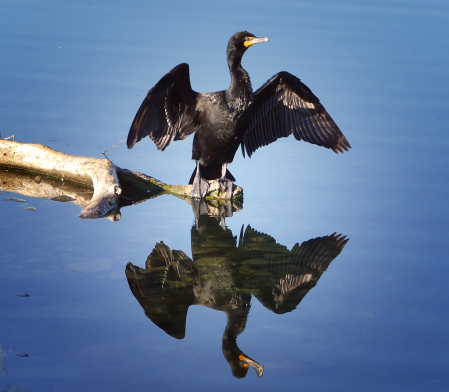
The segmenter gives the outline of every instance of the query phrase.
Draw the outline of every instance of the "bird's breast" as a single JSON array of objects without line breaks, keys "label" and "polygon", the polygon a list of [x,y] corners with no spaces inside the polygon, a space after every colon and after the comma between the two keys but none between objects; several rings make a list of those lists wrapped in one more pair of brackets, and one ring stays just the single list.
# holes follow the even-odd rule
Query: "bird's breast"
[{"label": "bird's breast", "polygon": [[238,115],[240,115],[244,113],[251,104],[253,100],[253,98],[252,93],[250,94],[243,94],[233,98],[228,101],[228,103],[229,111]]}]

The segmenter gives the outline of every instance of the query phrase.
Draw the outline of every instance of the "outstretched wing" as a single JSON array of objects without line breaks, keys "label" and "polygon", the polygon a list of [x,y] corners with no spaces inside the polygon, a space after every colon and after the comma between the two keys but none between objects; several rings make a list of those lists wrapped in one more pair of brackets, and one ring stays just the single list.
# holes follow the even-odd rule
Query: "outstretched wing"
[{"label": "outstretched wing", "polygon": [[174,140],[180,140],[184,139],[196,130],[197,126],[194,121],[195,113],[196,100],[198,93],[192,90],[190,83],[189,68],[188,64],[180,64],[164,76],[148,93],[145,99],[141,105],[135,117],[128,134],[127,145],[130,149],[139,141],[148,135],[155,143],[158,149],[163,150]]},{"label": "outstretched wing", "polygon": [[336,124],[310,89],[294,76],[287,72],[279,72],[254,93],[254,99],[246,125],[246,130],[242,144],[242,153],[251,156],[258,148],[269,144],[281,137],[286,137],[293,133],[294,137],[298,140],[302,140],[331,149],[337,153],[347,151],[351,146]]}]

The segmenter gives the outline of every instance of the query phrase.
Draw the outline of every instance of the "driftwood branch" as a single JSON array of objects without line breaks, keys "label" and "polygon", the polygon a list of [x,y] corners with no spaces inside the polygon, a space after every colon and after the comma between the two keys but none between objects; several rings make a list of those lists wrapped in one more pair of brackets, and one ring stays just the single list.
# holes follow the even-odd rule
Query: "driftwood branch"
[{"label": "driftwood branch", "polygon": [[[160,194],[170,194],[190,201],[191,185],[174,185],[166,184],[152,177],[143,174],[118,167],[109,160],[71,155],[59,152],[44,145],[24,143],[0,139],[0,166],[24,170],[37,175],[41,174],[76,184],[83,184],[93,188],[93,196],[86,206],[84,202],[77,203],[84,207],[80,214],[81,218],[95,218],[107,216],[121,204],[131,204],[137,200],[145,200]],[[218,181],[212,181],[206,199],[212,200],[225,200],[226,194],[220,191]],[[233,199],[242,201],[243,195],[242,188],[236,186],[233,191]],[[31,185],[40,184],[40,181],[30,181]],[[41,193],[42,189],[33,192]]]}]

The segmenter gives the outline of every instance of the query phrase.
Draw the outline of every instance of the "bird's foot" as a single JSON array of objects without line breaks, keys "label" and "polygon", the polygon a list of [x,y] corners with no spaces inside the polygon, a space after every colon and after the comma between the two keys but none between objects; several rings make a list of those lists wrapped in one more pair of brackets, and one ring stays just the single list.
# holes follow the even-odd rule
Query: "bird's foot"
[{"label": "bird's foot", "polygon": [[209,182],[201,177],[199,176],[197,177],[196,177],[193,184],[191,196],[192,198],[201,199],[205,197],[207,192],[209,188]]},{"label": "bird's foot", "polygon": [[231,180],[227,179],[219,179],[220,189],[222,192],[226,193],[226,194],[230,200],[232,198],[233,188],[233,184]]}]

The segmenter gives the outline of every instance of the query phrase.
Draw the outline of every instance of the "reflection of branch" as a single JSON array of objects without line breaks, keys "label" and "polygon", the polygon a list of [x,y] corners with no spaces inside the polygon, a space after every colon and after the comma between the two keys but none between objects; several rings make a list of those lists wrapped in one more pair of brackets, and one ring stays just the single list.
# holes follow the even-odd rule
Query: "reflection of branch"
[{"label": "reflection of branch", "polygon": [[[62,179],[93,186],[94,190],[93,197],[80,213],[81,218],[96,218],[105,216],[118,206],[123,192],[129,194],[145,194],[145,199],[149,198],[147,191],[158,194],[167,193],[183,198],[190,197],[192,185],[174,185],[166,184],[149,176],[117,167],[108,159],[103,159],[75,156],[59,152],[41,144],[30,144],[0,139],[0,165],[25,170],[39,174],[44,174]],[[224,195],[219,189],[218,181],[212,181],[206,198],[219,199]],[[242,197],[242,190],[239,186],[235,188],[233,197]]]},{"label": "reflection of branch", "polygon": [[38,175],[20,170],[11,169],[7,169],[0,167],[0,189],[5,192],[18,193],[25,196],[40,198],[48,198],[57,201],[70,201],[84,208],[89,204],[93,194],[93,188],[86,185],[68,181],[62,181],[58,179],[42,175]]}]

